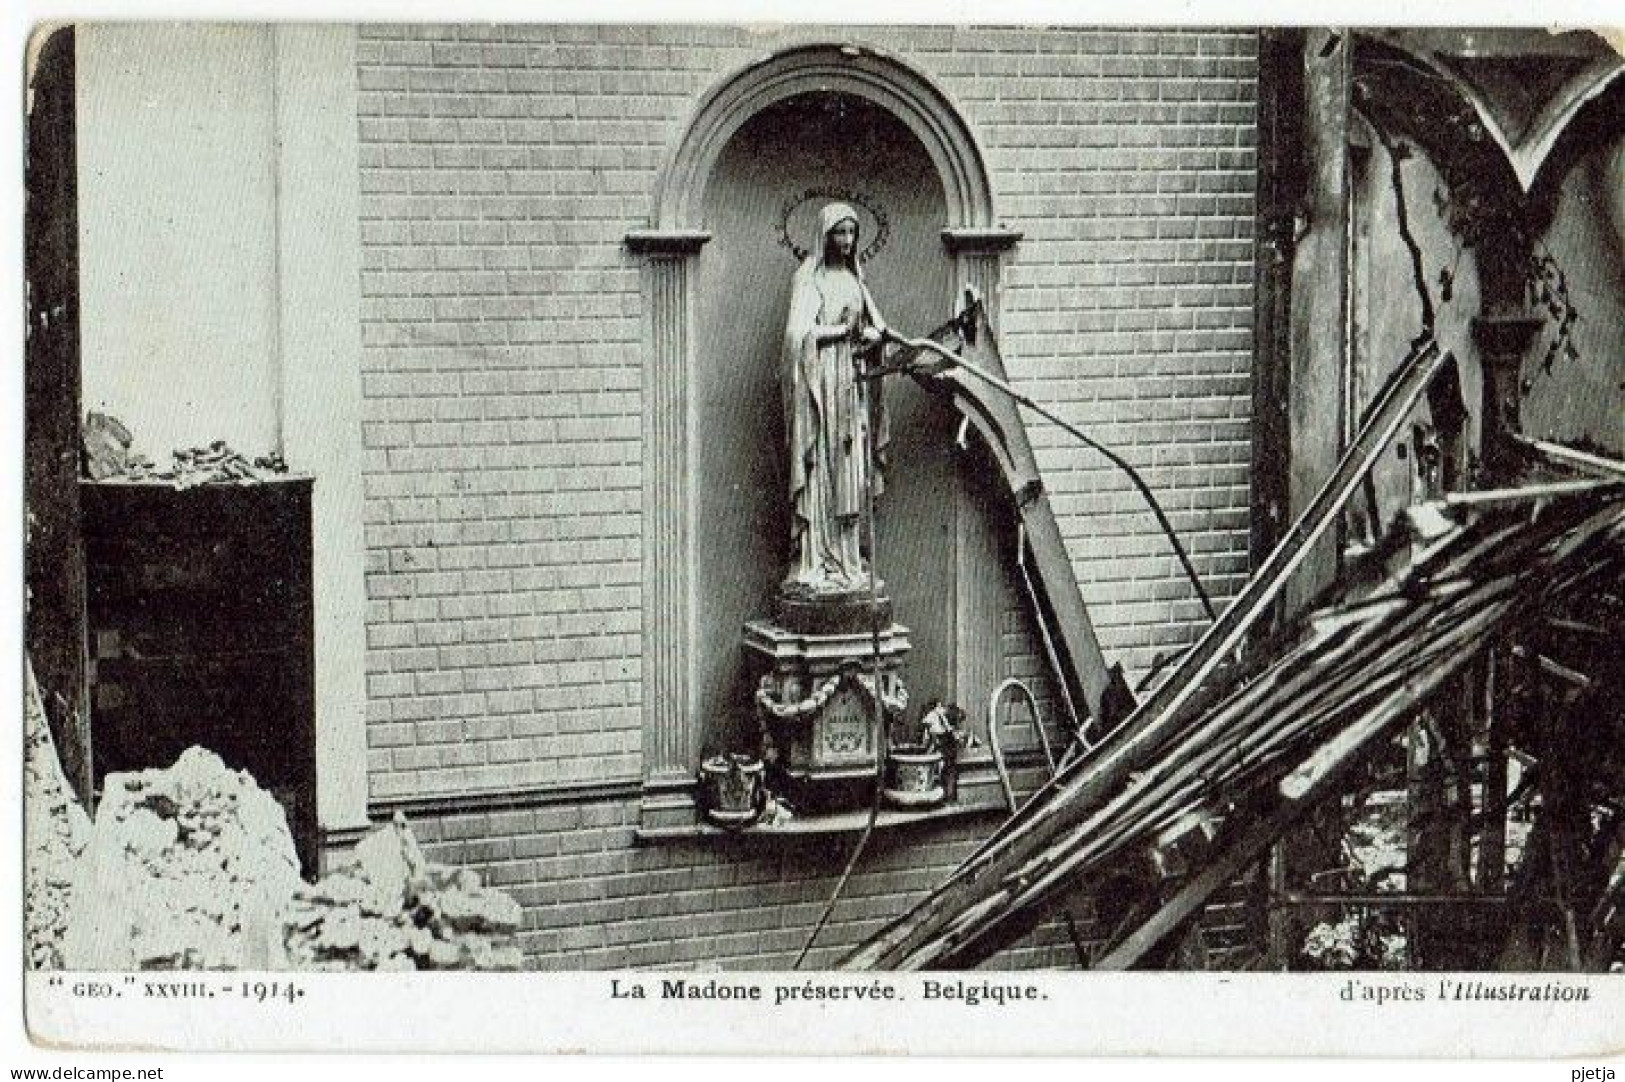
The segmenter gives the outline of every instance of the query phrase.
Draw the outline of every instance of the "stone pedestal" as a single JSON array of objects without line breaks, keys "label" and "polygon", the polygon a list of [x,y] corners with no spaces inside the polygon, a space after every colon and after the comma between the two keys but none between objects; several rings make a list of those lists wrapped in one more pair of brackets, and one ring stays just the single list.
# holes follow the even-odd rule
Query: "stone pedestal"
[{"label": "stone pedestal", "polygon": [[878,758],[885,753],[885,728],[906,710],[908,697],[899,673],[910,647],[907,628],[891,620],[889,601],[878,612],[883,621],[878,640],[881,724],[877,733],[876,715],[874,611],[865,603],[845,602],[839,610],[821,605],[782,608],[773,619],[747,623],[742,637],[755,689],[756,712],[761,726],[770,787],[803,812],[830,812],[865,807],[873,797]]}]

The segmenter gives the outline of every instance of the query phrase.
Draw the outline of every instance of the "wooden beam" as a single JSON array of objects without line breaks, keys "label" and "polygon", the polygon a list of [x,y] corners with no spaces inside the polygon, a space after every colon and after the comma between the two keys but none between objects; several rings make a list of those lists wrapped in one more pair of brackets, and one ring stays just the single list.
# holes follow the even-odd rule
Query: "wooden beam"
[{"label": "wooden beam", "polygon": [[68,27],[52,31],[41,45],[30,80],[32,99],[28,117],[25,219],[26,273],[29,286],[25,359],[25,509],[28,520],[26,566],[26,641],[64,773],[80,800],[90,807],[92,772],[85,629],[85,565],[79,505],[80,419],[80,346],[74,30]]},{"label": "wooden beam", "polygon": [[1625,480],[1625,462],[1615,459],[1589,453],[1558,443],[1527,438],[1516,433],[1509,433],[1508,438],[1514,444],[1548,461],[1597,478],[1613,480]]},{"label": "wooden beam", "polygon": [[[1305,32],[1295,61],[1299,66],[1297,149],[1302,177],[1300,236],[1292,254],[1287,336],[1286,438],[1276,452],[1285,459],[1288,516],[1298,515],[1332,470],[1353,426],[1346,423],[1349,408],[1344,396],[1350,368],[1350,199],[1349,141],[1352,82],[1352,38],[1343,31],[1316,27]],[[1344,532],[1342,521],[1311,549],[1294,577],[1286,584],[1276,616],[1283,623],[1307,606],[1336,576]],[[1284,840],[1272,863],[1272,881],[1291,882],[1295,867],[1320,865],[1324,856],[1317,831],[1308,831]],[[1271,914],[1272,943],[1297,939],[1296,931],[1280,927],[1285,914]]]},{"label": "wooden beam", "polygon": [[1255,233],[1254,308],[1254,358],[1252,384],[1250,567],[1258,568],[1272,550],[1291,519],[1288,488],[1289,442],[1288,403],[1291,370],[1290,315],[1296,222],[1305,187],[1302,154],[1303,32],[1302,28],[1266,28],[1259,35],[1257,183]]},{"label": "wooden beam", "polygon": [[[1403,722],[1416,706],[1438,691],[1471,655],[1426,668],[1391,691],[1361,717],[1348,724],[1337,738],[1322,746],[1278,784],[1279,800],[1256,816],[1232,817],[1240,826],[1228,844],[1217,847],[1211,862],[1187,882],[1153,918],[1129,935],[1095,964],[1097,969],[1131,969],[1196,913],[1209,897],[1260,856],[1318,802],[1334,792],[1338,781],[1377,739]],[[1474,620],[1484,630],[1494,624],[1491,616],[1482,614]]]},{"label": "wooden beam", "polygon": [[1210,896],[1235,879],[1245,868],[1263,855],[1274,841],[1294,822],[1304,809],[1291,802],[1284,802],[1265,818],[1254,821],[1234,844],[1220,852],[1194,877],[1181,887],[1169,901],[1151,917],[1095,962],[1094,970],[1124,970],[1136,967],[1160,944],[1194,917]]},{"label": "wooden beam", "polygon": [[[1045,610],[1038,616],[1048,621],[1059,657],[1060,678],[1074,702],[1082,702],[1103,728],[1121,719],[1109,716],[1113,674],[1104,657],[1079,586],[1070,555],[1047,496],[1021,413],[1012,395],[962,367],[953,367],[919,379],[928,390],[949,393],[954,406],[977,432],[999,470],[1005,489],[1024,528],[1032,570]],[[1008,387],[1006,370],[984,307],[978,303],[968,314],[975,320],[974,332],[958,351],[965,362]],[[957,319],[931,333],[931,340],[946,340],[960,325]]]},{"label": "wooden beam", "polygon": [[[1349,186],[1348,151],[1352,47],[1348,34],[1324,27],[1307,31],[1301,53],[1303,83],[1301,141],[1305,164],[1304,231],[1293,253],[1289,311],[1288,440],[1288,507],[1293,517],[1303,510],[1335,467],[1340,452],[1343,374],[1348,350],[1348,260]],[[1284,618],[1300,610],[1336,576],[1338,540],[1334,535],[1316,544],[1283,595]]]}]

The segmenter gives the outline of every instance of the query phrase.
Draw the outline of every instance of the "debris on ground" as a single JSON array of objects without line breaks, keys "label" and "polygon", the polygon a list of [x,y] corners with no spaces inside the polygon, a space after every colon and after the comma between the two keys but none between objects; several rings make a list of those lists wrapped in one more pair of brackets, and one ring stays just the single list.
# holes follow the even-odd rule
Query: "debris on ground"
[{"label": "debris on ground", "polygon": [[1312,970],[1403,970],[1409,968],[1406,936],[1401,931],[1388,927],[1392,918],[1368,909],[1358,909],[1333,922],[1320,922],[1307,935],[1299,959],[1303,967]]},{"label": "debris on ground", "polygon": [[179,969],[406,970],[412,969],[515,970],[523,964],[515,938],[521,922],[520,906],[503,892],[483,886],[477,872],[428,862],[403,817],[370,833],[357,847],[353,861],[310,885],[301,880],[294,843],[282,807],[245,772],[230,769],[212,752],[193,746],[170,769],[108,774],[95,822],[73,826],[66,782],[36,785],[30,763],[29,839],[43,859],[30,861],[30,961],[36,967],[106,970]]},{"label": "debris on ground", "polygon": [[163,483],[185,488],[206,484],[243,484],[264,481],[289,472],[281,452],[273,452],[252,458],[231,448],[224,440],[215,440],[207,446],[174,449],[168,466],[160,467],[150,458],[134,450],[134,437],[128,427],[110,414],[90,411],[83,427],[84,470],[87,476],[96,481],[133,481]]},{"label": "debris on ground", "polygon": [[1358,890],[1402,892],[1406,889],[1410,822],[1407,794],[1403,789],[1372,792],[1363,803],[1363,814],[1350,823],[1342,844],[1349,870],[1354,880],[1352,888]]},{"label": "debris on ground", "polygon": [[26,672],[24,771],[24,815],[25,855],[24,912],[27,967],[36,970],[63,968],[63,945],[67,929],[75,862],[88,843],[91,832],[90,820],[69,785],[61,767],[31,664]]},{"label": "debris on ground", "polygon": [[192,746],[170,768],[107,775],[91,838],[76,868],[64,955],[67,968],[106,970],[267,968],[280,915],[301,880],[294,844],[282,807],[245,772],[230,769],[212,752]]},{"label": "debris on ground", "polygon": [[251,459],[232,449],[222,440],[216,440],[207,447],[177,449],[172,454],[172,465],[168,470],[146,469],[138,475],[133,473],[131,479],[165,481],[181,488],[204,484],[235,483],[250,483],[267,480],[274,475],[287,473],[287,466],[279,452]]},{"label": "debris on ground", "polygon": [[428,863],[405,820],[398,814],[393,822],[372,832],[356,847],[355,861],[296,891],[284,923],[285,967],[300,970],[519,969],[523,960],[513,937],[522,919],[519,904],[498,890],[482,887],[477,872]]},{"label": "debris on ground", "polygon": [[[1342,866],[1311,875],[1312,886],[1323,893],[1400,894],[1406,889],[1410,822],[1406,790],[1378,788],[1344,800],[1345,814],[1352,816],[1339,843]],[[1393,911],[1377,906],[1351,904],[1339,908],[1335,919],[1324,919],[1307,930],[1301,950],[1291,966],[1316,970],[1405,970],[1411,968],[1410,933]],[[1390,746],[1403,753],[1403,741]]]},{"label": "debris on ground", "polygon": [[130,464],[130,449],[133,443],[133,435],[123,423],[109,414],[91,411],[86,416],[81,435],[85,473],[91,479],[96,481],[111,479],[124,475]]}]

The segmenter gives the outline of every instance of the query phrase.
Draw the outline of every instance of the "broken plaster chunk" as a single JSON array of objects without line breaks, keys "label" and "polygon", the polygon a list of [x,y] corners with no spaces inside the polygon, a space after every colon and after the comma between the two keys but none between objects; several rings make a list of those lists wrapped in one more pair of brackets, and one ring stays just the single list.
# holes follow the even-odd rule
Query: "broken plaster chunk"
[{"label": "broken plaster chunk", "polygon": [[518,968],[523,959],[507,935],[518,927],[521,910],[514,901],[498,891],[481,888],[474,870],[428,864],[404,818],[372,831],[357,847],[354,861],[334,871],[315,884],[300,890],[282,928],[289,967],[345,970]]},{"label": "broken plaster chunk", "polygon": [[23,817],[24,861],[24,920],[28,967],[37,970],[63,968],[62,952],[71,908],[71,894],[75,863],[87,845],[91,832],[90,821],[68,784],[56,752],[31,664],[26,671]]},{"label": "broken plaster chunk", "polygon": [[93,411],[87,414],[81,433],[86,472],[92,480],[104,480],[117,477],[124,473],[128,465],[133,436],[129,429],[110,414]]},{"label": "broken plaster chunk", "polygon": [[518,946],[510,945],[493,948],[487,968],[498,971],[517,971],[523,968],[523,953]]},{"label": "broken plaster chunk", "polygon": [[477,892],[456,891],[440,895],[439,902],[442,918],[451,929],[460,932],[493,932],[510,933],[518,929],[521,918],[521,910],[517,903],[506,895],[483,889]]},{"label": "broken plaster chunk", "polygon": [[435,969],[453,969],[458,968],[462,959],[462,951],[457,944],[449,941],[436,939],[431,942],[427,958],[429,967]]},{"label": "broken plaster chunk", "polygon": [[355,852],[355,865],[364,884],[364,905],[375,913],[393,915],[401,910],[411,895],[413,882],[421,877],[426,863],[403,817],[398,815],[389,826],[367,835],[357,846]]},{"label": "broken plaster chunk", "polygon": [[363,933],[361,915],[359,909],[347,906],[334,909],[327,913],[319,928],[316,941],[319,948],[330,951],[346,951],[356,949],[360,945]]},{"label": "broken plaster chunk", "polygon": [[363,963],[376,968],[385,958],[405,950],[407,946],[407,938],[404,932],[390,923],[370,919],[361,924],[358,946],[362,956]]},{"label": "broken plaster chunk", "polygon": [[1447,506],[1441,502],[1436,501],[1416,504],[1406,509],[1405,514],[1412,535],[1418,542],[1429,542],[1445,536],[1458,528],[1456,523],[1450,516]]},{"label": "broken plaster chunk", "polygon": [[410,953],[420,956],[428,956],[432,949],[435,941],[434,935],[426,928],[413,926],[407,933],[407,948]]},{"label": "broken plaster chunk", "polygon": [[368,884],[363,880],[348,874],[334,874],[322,880],[317,886],[310,889],[311,899],[337,905],[353,904],[358,906],[369,900]]},{"label": "broken plaster chunk", "polygon": [[123,842],[126,849],[133,853],[145,855],[158,853],[174,844],[178,837],[178,825],[171,819],[161,818],[146,807],[139,807],[133,811],[123,823]]},{"label": "broken plaster chunk", "polygon": [[[75,870],[72,907],[63,951],[67,967],[104,970],[169,967],[236,969],[250,964],[248,938],[240,930],[278,922],[299,881],[297,858],[282,809],[245,773],[228,769],[216,754],[192,747],[170,769],[108,775],[89,845]],[[175,845],[183,822],[210,825],[187,846]]]}]

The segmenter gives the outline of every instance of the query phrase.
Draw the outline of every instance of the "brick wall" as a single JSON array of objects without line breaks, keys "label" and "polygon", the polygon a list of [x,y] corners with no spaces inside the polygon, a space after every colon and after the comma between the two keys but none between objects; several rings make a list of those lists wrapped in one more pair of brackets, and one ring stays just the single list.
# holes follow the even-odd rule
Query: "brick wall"
[{"label": "brick wall", "polygon": [[[700,95],[753,56],[798,41],[834,38],[805,28],[763,35],[725,27],[371,27],[358,41],[362,198],[370,786],[374,800],[633,778],[640,776],[640,269],[622,237],[646,220],[657,175]],[[936,81],[959,106],[985,152],[1002,222],[1024,233],[1005,274],[1001,340],[1013,379],[1147,471],[1216,597],[1235,592],[1246,572],[1255,36],[1241,32],[874,28],[851,36],[891,52]],[[540,965],[646,964],[715,958],[742,965],[764,944],[797,944],[831,880],[791,852],[735,857],[704,847],[631,847],[631,803],[613,802],[433,818],[421,824],[443,857],[483,868],[522,897],[533,924],[526,945]],[[1032,436],[1105,651],[1135,674],[1200,628],[1200,611],[1156,527],[1121,477],[1051,428],[1033,426]],[[962,829],[882,845],[855,884],[844,936],[887,916],[963,854]],[[1037,652],[1014,592],[1002,628],[1009,672],[1039,672]],[[1051,957],[1036,947],[1010,953],[1012,965]],[[703,943],[688,942],[704,916],[718,921]]]},{"label": "brick wall", "polygon": [[[1024,41],[1040,55],[954,61],[943,75],[1015,72],[1040,78],[974,80],[955,90],[988,154],[1006,219],[1026,235],[1006,276],[1001,333],[1012,377],[1071,422],[1124,455],[1159,495],[1212,595],[1228,596],[1245,581],[1249,442],[1255,86],[1252,34],[1100,32]],[[1132,677],[1147,670],[1157,653],[1190,640],[1202,625],[1202,612],[1151,515],[1121,473],[1053,427],[1036,425],[1030,430],[1090,611],[1109,658],[1123,661]]]},{"label": "brick wall", "polygon": [[[536,969],[717,966],[730,969],[789,969],[823,909],[855,837],[849,834],[769,840],[749,837],[641,847],[632,844],[639,809],[636,800],[612,800],[434,817],[414,824],[429,859],[473,867],[520,902],[526,915],[519,942]],[[925,826],[876,833],[804,967],[824,968],[902,910],[905,898],[931,888],[997,817],[945,829]],[[1064,924],[1050,921],[997,959],[997,969],[1066,965],[1074,953]],[[1080,936],[1092,941],[1100,937],[1085,902],[1077,912]]]}]

